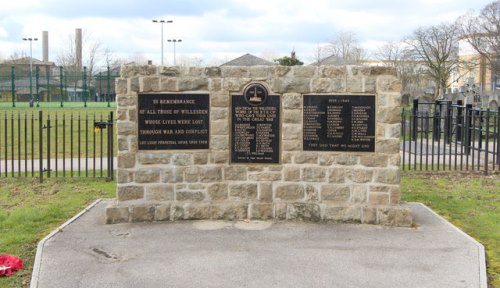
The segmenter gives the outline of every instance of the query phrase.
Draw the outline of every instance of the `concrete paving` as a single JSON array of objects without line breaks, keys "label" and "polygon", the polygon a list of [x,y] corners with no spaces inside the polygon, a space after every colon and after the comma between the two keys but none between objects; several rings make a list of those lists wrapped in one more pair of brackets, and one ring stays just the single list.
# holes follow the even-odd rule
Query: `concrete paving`
[{"label": "concrete paving", "polygon": [[304,287],[486,287],[484,247],[422,205],[415,203],[410,203],[418,228],[400,228],[351,224],[243,221],[234,222],[214,221],[188,221],[105,225],[104,218],[105,201],[100,201],[83,213],[78,215],[40,242],[31,283],[31,288],[84,287]]}]

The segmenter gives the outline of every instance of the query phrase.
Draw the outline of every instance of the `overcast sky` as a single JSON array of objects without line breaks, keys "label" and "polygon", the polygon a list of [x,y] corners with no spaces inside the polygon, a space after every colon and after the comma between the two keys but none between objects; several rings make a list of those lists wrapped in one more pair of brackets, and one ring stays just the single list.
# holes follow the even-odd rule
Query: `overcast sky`
[{"label": "overcast sky", "polygon": [[[87,0],[79,1],[57,0],[2,0],[0,11],[0,59],[9,58],[14,52],[29,56],[29,43],[22,41],[22,37],[38,37],[41,41],[42,31],[49,31],[49,60],[56,61],[59,53],[68,48],[68,43],[76,28],[81,28],[89,42],[99,41],[102,47],[108,47],[117,58],[132,59],[139,56],[145,59],[151,59],[156,64],[160,64],[161,46],[161,28],[159,24],[152,23],[152,19],[174,20],[172,24],[164,24],[164,60],[166,65],[173,65],[173,44],[166,39],[183,39],[176,46],[177,63],[188,57],[202,59],[204,65],[216,64],[249,53],[262,57],[289,55],[294,48],[298,58],[306,62],[311,62],[317,46],[330,41],[338,31],[351,31],[355,33],[363,47],[373,52],[384,41],[397,41],[410,34],[416,28],[454,20],[471,9],[477,12],[492,1],[480,0],[469,1],[461,0],[306,0],[162,0]],[[42,42],[33,42],[33,57],[41,59]]]}]

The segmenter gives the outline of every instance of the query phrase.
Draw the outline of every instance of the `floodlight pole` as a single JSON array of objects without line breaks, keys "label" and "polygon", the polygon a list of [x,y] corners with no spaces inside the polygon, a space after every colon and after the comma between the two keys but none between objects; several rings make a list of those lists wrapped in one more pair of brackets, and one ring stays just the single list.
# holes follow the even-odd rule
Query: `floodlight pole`
[{"label": "floodlight pole", "polygon": [[25,41],[29,41],[30,45],[30,71],[29,76],[30,88],[30,92],[31,102],[32,104],[34,100],[32,88],[32,58],[32,42],[39,40],[36,38],[21,38]]},{"label": "floodlight pole", "polygon": [[164,60],[163,51],[164,51],[163,46],[164,46],[163,43],[164,43],[163,38],[164,33],[163,32],[163,24],[166,23],[173,23],[173,21],[171,20],[157,20],[153,19],[152,22],[155,23],[160,23],[161,25],[161,63],[162,67],[164,64]]},{"label": "floodlight pole", "polygon": [[168,42],[173,42],[174,48],[174,59],[173,61],[175,67],[176,64],[176,43],[178,42],[182,42],[182,39],[168,39]]}]

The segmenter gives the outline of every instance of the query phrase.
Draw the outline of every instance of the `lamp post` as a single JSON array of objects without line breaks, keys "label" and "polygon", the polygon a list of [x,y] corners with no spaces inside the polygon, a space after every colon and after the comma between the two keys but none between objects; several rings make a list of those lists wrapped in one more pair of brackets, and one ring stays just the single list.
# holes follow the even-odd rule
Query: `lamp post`
[{"label": "lamp post", "polygon": [[34,101],[32,87],[32,58],[32,42],[39,40],[36,38],[21,38],[25,41],[29,41],[30,45],[30,71],[29,75],[30,89],[30,93],[31,101],[30,105],[32,105],[33,101]]},{"label": "lamp post", "polygon": [[182,42],[182,39],[168,39],[168,42],[173,42],[174,46],[174,60],[173,62],[175,67],[176,63],[176,43],[178,42]]},{"label": "lamp post", "polygon": [[161,65],[163,66],[163,48],[163,24],[166,23],[173,23],[173,21],[171,20],[152,20],[153,23],[160,23],[161,25]]}]

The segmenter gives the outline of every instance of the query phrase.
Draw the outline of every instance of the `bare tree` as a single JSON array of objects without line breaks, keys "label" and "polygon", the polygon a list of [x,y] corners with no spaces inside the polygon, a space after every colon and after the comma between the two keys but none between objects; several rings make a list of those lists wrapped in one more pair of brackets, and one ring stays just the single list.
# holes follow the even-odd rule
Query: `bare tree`
[{"label": "bare tree", "polygon": [[[91,34],[84,30],[82,34],[82,58],[83,66],[86,67],[86,77],[87,79],[86,83],[89,90],[93,85],[94,76],[92,77],[96,71],[98,65],[107,65],[109,66],[113,63],[119,63],[114,58],[110,49],[103,47],[100,41],[92,39]],[[75,80],[70,82],[76,88],[81,85],[79,82],[83,77],[80,64],[78,63],[75,39],[75,35],[69,35],[68,38],[67,46],[60,50],[57,57],[57,63],[65,68],[65,74],[71,79]]]},{"label": "bare tree", "polygon": [[177,57],[177,65],[182,66],[186,66],[201,67],[203,64],[203,59],[199,57],[194,56],[192,57],[185,55],[181,55]]},{"label": "bare tree", "polygon": [[411,49],[412,57],[421,62],[426,66],[425,72],[429,78],[433,80],[436,85],[434,98],[438,98],[444,95],[444,92],[448,86],[448,80],[452,71],[456,68],[459,63],[458,56],[458,42],[459,30],[457,24],[443,24],[422,28],[415,30],[412,35],[404,41]]},{"label": "bare tree", "polygon": [[335,37],[329,44],[326,48],[329,53],[332,57],[336,59],[335,64],[353,64],[358,63],[365,58],[366,52],[360,45],[358,41],[355,33],[350,31],[340,31]]},{"label": "bare tree", "polygon": [[17,51],[10,55],[9,60],[10,58],[9,62],[13,64],[24,64],[29,63],[29,55],[28,55],[23,51],[17,52]]},{"label": "bare tree", "polygon": [[402,84],[402,93],[414,96],[423,93],[423,87],[425,88],[422,82],[425,80],[422,74],[422,62],[416,60],[409,46],[401,42],[388,41],[377,50],[374,54],[375,58],[381,61],[385,66],[392,67],[396,70],[398,76]]},{"label": "bare tree", "polygon": [[63,49],[58,52],[56,63],[59,65],[65,67],[72,67],[77,66],[76,59],[76,53],[74,35],[69,35],[68,38],[67,46]]},{"label": "bare tree", "polygon": [[7,58],[9,59],[4,59],[0,60],[1,65],[0,66],[0,75],[10,75],[11,71],[11,66],[16,66],[15,69],[15,73],[18,75],[26,75],[29,71],[29,55],[28,55],[23,51],[16,51]]},{"label": "bare tree", "polygon": [[114,62],[118,61],[115,59],[113,51],[109,48],[104,48],[103,51],[103,55],[104,61],[106,65],[106,67],[109,67],[114,66]]},{"label": "bare tree", "polygon": [[315,50],[314,51],[311,56],[306,58],[314,65],[318,66],[320,65],[322,60],[326,58],[325,57],[329,56],[328,54],[327,47],[318,43]]},{"label": "bare tree", "polygon": [[88,75],[93,75],[94,71],[96,67],[97,61],[99,61],[103,54],[102,55],[101,43],[98,41],[94,42],[92,42],[87,45],[85,45],[84,50],[84,55],[86,55],[86,59],[84,58],[84,64],[87,68]]},{"label": "bare tree", "polygon": [[500,70],[500,64],[498,61],[498,55],[500,55],[500,1],[494,1],[484,7],[481,11],[478,16],[475,16],[472,11],[471,11],[459,18],[460,26],[463,40],[470,44],[474,50],[487,60],[493,74]]},{"label": "bare tree", "polygon": [[402,56],[406,54],[407,50],[404,44],[400,42],[389,41],[380,46],[374,55],[376,59],[383,61],[388,65],[392,67],[396,67],[398,63],[405,57]]},{"label": "bare tree", "polygon": [[149,61],[146,55],[142,53],[138,52],[136,52],[130,56],[126,58],[125,63],[130,63],[132,62],[138,65],[147,65]]},{"label": "bare tree", "polygon": [[[84,30],[82,38],[82,48],[83,66],[87,67],[87,71],[91,76],[92,74],[98,64],[102,61],[108,63],[112,62],[112,54],[109,49],[104,48],[100,42],[92,39],[91,34]],[[67,46],[60,50],[57,56],[57,63],[62,66],[67,68],[74,67],[78,67],[80,63],[77,63],[77,56],[75,40],[75,35],[69,35],[68,38]]]}]

